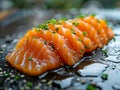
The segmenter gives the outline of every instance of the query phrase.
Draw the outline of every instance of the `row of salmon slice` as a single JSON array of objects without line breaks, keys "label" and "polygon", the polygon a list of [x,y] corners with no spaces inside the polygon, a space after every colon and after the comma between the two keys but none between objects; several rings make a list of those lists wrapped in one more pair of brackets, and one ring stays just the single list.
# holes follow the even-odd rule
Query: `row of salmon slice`
[{"label": "row of salmon slice", "polygon": [[14,51],[11,52],[7,54],[6,59],[12,66],[16,68],[20,71],[28,75],[33,76],[37,76],[47,71],[56,69],[64,65],[72,66],[73,65],[79,61],[83,56],[85,52],[90,52],[98,48],[101,48],[108,43],[108,41],[112,39],[114,36],[114,34],[112,30],[107,25],[105,21],[105,20],[95,18],[94,16],[86,16],[88,17],[81,18],[77,18],[69,20],[57,20],[53,19],[48,21],[48,22],[41,25],[37,28],[34,28],[30,30],[20,39],[15,48]]}]

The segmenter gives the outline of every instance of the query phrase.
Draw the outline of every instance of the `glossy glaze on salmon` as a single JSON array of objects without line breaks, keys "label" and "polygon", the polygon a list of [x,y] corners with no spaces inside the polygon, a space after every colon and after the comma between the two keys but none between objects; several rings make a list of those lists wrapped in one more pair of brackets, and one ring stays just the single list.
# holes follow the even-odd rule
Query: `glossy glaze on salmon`
[{"label": "glossy glaze on salmon", "polygon": [[79,61],[83,56],[85,52],[90,52],[98,48],[101,48],[108,43],[108,41],[112,39],[114,37],[114,33],[112,32],[111,28],[108,27],[104,20],[95,18],[94,16],[87,16],[89,17],[81,18],[77,18],[69,20],[57,20],[53,19],[48,21],[48,22],[43,24],[36,28],[34,28],[30,30],[20,39],[15,48],[14,51],[10,52],[6,57],[6,59],[12,66],[16,68],[20,71],[26,74],[33,76],[37,76],[47,71],[56,69],[64,65],[72,66],[73,65]]}]

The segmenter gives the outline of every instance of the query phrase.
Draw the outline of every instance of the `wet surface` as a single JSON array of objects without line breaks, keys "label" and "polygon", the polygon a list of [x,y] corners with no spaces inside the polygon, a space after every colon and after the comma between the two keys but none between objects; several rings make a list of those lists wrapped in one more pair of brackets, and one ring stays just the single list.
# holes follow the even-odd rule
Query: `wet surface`
[{"label": "wet surface", "polygon": [[[115,33],[116,34],[115,39],[111,40],[108,45],[107,45],[102,49],[98,49],[90,53],[86,53],[82,59],[75,65],[72,67],[65,66],[60,68],[59,69],[47,72],[37,77],[32,77],[25,75],[22,73],[13,68],[6,62],[5,57],[8,52],[13,49],[18,40],[24,33],[22,32],[16,34],[11,36],[7,36],[6,38],[0,39],[0,90],[25,90],[70,90],[120,90],[120,37],[119,28],[113,28],[113,29]],[[23,27],[22,27],[23,30],[27,29]],[[57,17],[57,15],[54,16]],[[26,26],[27,27],[30,25]]]}]

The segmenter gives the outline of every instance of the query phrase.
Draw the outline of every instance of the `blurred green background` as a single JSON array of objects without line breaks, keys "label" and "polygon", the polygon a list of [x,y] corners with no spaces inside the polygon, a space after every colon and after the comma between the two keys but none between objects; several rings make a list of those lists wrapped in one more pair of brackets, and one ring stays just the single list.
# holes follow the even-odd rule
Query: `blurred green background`
[{"label": "blurred green background", "polygon": [[30,9],[34,7],[37,7],[47,9],[65,9],[63,10],[74,8],[78,9],[82,7],[85,3],[92,1],[96,1],[97,2],[104,8],[119,8],[120,6],[120,0],[0,0],[0,11],[7,9],[15,8],[20,9],[27,8],[25,9]]}]

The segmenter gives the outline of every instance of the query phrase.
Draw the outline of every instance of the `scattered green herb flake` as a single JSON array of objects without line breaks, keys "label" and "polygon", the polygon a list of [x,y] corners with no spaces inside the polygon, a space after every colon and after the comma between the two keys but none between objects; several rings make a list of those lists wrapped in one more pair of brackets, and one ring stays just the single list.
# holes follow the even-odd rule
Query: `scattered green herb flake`
[{"label": "scattered green herb flake", "polygon": [[82,43],[82,41],[79,37],[78,41],[81,41]]},{"label": "scattered green herb flake", "polygon": [[107,80],[108,78],[108,74],[102,74],[101,78],[104,80]]},{"label": "scattered green herb flake", "polygon": [[116,38],[114,36],[113,39],[114,43],[116,40]]},{"label": "scattered green herb flake", "polygon": [[91,16],[95,17],[97,15],[95,14],[91,14]]},{"label": "scattered green herb flake", "polygon": [[100,21],[101,20],[97,19],[97,22],[100,23]]},{"label": "scattered green herb flake", "polygon": [[72,34],[76,34],[75,30],[73,29],[71,29]]},{"label": "scattered green herb flake", "polygon": [[66,21],[68,19],[65,17],[64,17],[59,20],[63,20]]},{"label": "scattered green herb flake", "polygon": [[74,22],[72,23],[74,26],[78,26],[80,24],[78,22]]},{"label": "scattered green herb flake", "polygon": [[81,15],[83,14],[80,15],[75,17],[78,18],[82,18],[80,19],[85,18],[85,15]]},{"label": "scattered green herb flake", "polygon": [[48,20],[48,23],[56,24],[57,21],[53,18],[50,20]]},{"label": "scattered green herb flake", "polygon": [[90,49],[90,47],[85,45],[86,50],[87,49]]},{"label": "scattered green herb flake", "polygon": [[107,26],[109,25],[108,21],[106,20],[104,20]]},{"label": "scattered green herb flake", "polygon": [[6,73],[2,76],[7,77],[11,76],[9,75],[11,74]]},{"label": "scattered green herb flake", "polygon": [[95,86],[94,88],[94,86],[89,84],[90,85],[88,85],[86,90],[97,90]]},{"label": "scattered green herb flake", "polygon": [[54,45],[51,45],[51,47],[54,51],[55,48]]},{"label": "scattered green herb flake", "polygon": [[37,27],[45,30],[48,30],[49,29],[48,24],[45,23],[40,25]]},{"label": "scattered green herb flake", "polygon": [[57,26],[55,30],[56,30],[57,33],[59,30],[59,28]]},{"label": "scattered green herb flake", "polygon": [[107,57],[108,56],[107,51],[108,50],[102,50],[102,53]]},{"label": "scattered green herb flake", "polygon": [[54,34],[57,33],[53,31],[52,33]]},{"label": "scattered green herb flake", "polygon": [[28,57],[28,60],[31,61],[32,60],[32,56]]},{"label": "scattered green herb flake", "polygon": [[100,30],[98,30],[98,33],[100,33]]},{"label": "scattered green herb flake", "polygon": [[86,30],[85,32],[84,30],[83,35],[86,36],[87,34]]},{"label": "scattered green herb flake", "polygon": [[25,84],[29,87],[32,87],[33,85],[33,83],[29,81]]},{"label": "scattered green herb flake", "polygon": [[19,76],[14,76],[16,77],[13,79],[18,80],[21,78]]},{"label": "scattered green herb flake", "polygon": [[39,32],[40,30],[40,28],[36,28],[36,31]]},{"label": "scattered green herb flake", "polygon": [[45,40],[44,42],[45,46],[47,43]]}]

